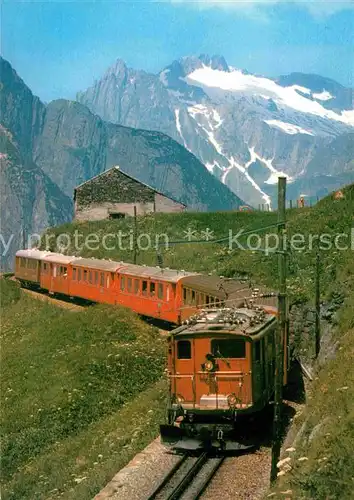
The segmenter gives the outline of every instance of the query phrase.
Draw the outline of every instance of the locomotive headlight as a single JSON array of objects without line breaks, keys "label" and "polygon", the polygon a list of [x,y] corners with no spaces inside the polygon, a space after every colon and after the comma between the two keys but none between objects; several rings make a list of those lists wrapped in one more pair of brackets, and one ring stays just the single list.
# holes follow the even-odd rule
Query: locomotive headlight
[{"label": "locomotive headlight", "polygon": [[181,404],[185,401],[184,397],[182,395],[178,394],[176,397],[178,403]]},{"label": "locomotive headlight", "polygon": [[210,360],[209,360],[205,362],[204,367],[206,371],[212,371],[214,367],[214,366],[213,362]]},{"label": "locomotive headlight", "polygon": [[234,394],[230,394],[227,398],[227,400],[229,407],[235,407],[237,403],[237,399],[238,399],[236,395]]}]

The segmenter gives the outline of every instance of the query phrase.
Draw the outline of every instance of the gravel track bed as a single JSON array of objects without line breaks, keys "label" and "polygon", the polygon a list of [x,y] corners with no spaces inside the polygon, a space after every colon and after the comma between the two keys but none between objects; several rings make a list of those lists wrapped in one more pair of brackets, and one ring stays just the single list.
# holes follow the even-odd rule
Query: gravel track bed
[{"label": "gravel track bed", "polygon": [[226,458],[208,486],[201,498],[204,500],[218,500],[221,498],[224,500],[257,500],[262,498],[269,485],[270,466],[271,460],[270,449],[261,449],[261,450],[238,456]]}]

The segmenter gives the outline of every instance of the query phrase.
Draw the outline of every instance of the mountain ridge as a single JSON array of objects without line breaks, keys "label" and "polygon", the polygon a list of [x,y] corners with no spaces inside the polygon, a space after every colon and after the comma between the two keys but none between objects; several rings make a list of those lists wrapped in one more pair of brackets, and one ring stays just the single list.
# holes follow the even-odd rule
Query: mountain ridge
[{"label": "mountain ridge", "polygon": [[[330,79],[316,75],[296,73],[274,79],[253,75],[245,70],[240,71],[229,65],[222,56],[187,56],[174,61],[156,74],[144,72],[130,68],[121,59],[119,64],[124,66],[127,77],[123,79],[106,71],[104,77],[86,90],[78,93],[77,99],[103,118],[115,123],[148,129],[153,128],[169,135],[193,153],[219,181],[227,185],[235,193],[246,193],[246,202],[254,205],[274,202],[272,185],[279,174],[286,174],[296,197],[301,193],[296,190],[296,182],[299,178],[303,187],[305,178],[308,185],[307,195],[318,195],[318,190],[312,189],[311,172],[306,169],[320,149],[324,151],[336,137],[350,133],[354,126],[353,91]],[[260,185],[252,177],[250,168],[256,160],[263,169],[263,181]],[[339,186],[342,171],[336,171]],[[354,171],[348,180],[354,180]],[[327,174],[327,167],[321,174]]]}]

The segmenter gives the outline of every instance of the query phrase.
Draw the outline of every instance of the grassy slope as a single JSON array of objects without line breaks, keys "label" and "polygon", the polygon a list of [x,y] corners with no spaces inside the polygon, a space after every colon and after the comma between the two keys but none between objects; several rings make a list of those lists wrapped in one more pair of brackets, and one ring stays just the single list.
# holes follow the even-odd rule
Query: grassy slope
[{"label": "grassy slope", "polygon": [[130,311],[104,306],[93,306],[82,312],[70,312],[32,298],[20,291],[15,283],[1,279],[1,385],[2,401],[1,414],[3,499],[57,498],[63,493],[64,498],[81,499],[91,498],[133,454],[156,435],[157,425],[163,417],[164,385],[161,380],[165,362],[164,344],[156,330],[143,323]]},{"label": "grassy slope", "polygon": [[[321,251],[321,263],[322,297],[326,299],[339,294],[346,298],[339,317],[335,340],[339,342],[336,357],[323,368],[314,384],[306,413],[301,420],[308,420],[305,436],[296,450],[295,458],[305,454],[310,460],[298,462],[294,474],[288,474],[282,479],[280,491],[291,487],[296,494],[296,498],[328,499],[337,498],[352,498],[354,462],[352,452],[354,447],[353,422],[354,410],[353,349],[352,338],[354,326],[354,277],[353,250],[340,251],[333,248]],[[163,252],[165,266],[212,272],[229,276],[242,272],[249,274],[258,282],[274,286],[276,271],[276,256],[257,252],[230,251],[225,245],[207,244],[175,246]],[[234,213],[194,214],[187,213],[176,215],[158,215],[154,218],[148,216],[139,219],[139,232],[166,233],[173,239],[180,239],[188,227],[200,231],[208,227],[215,231],[215,237],[223,237],[232,228],[234,235],[241,228],[248,230],[275,223],[277,214],[261,213]],[[302,233],[308,238],[310,234],[328,233],[333,237],[340,232],[349,235],[353,227],[354,201],[354,185],[345,189],[345,200],[335,201],[330,197],[323,200],[314,208],[288,211],[288,235]],[[313,300],[315,249],[315,243],[312,248],[299,252],[292,251],[290,255],[288,286],[294,301]],[[97,233],[100,237],[108,232],[115,233],[120,229],[126,233],[133,228],[131,219],[123,222],[105,221],[94,223],[63,226],[55,230],[56,235],[67,231],[71,233],[76,229],[84,234]],[[108,252],[101,248],[96,251],[84,250],[81,255],[102,257],[132,261],[132,252],[115,250]],[[156,264],[156,251],[140,252],[138,263]],[[309,443],[305,437],[327,417],[320,433]]]}]

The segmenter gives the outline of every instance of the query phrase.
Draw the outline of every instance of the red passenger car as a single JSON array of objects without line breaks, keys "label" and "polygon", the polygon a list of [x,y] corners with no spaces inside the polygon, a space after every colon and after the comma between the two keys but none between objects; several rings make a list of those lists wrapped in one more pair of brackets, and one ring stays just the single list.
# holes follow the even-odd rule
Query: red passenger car
[{"label": "red passenger car", "polygon": [[71,296],[70,295],[70,287],[72,276],[71,268],[70,264],[73,259],[76,259],[76,257],[55,253],[47,253],[41,260],[40,286],[45,290],[47,290],[51,293],[57,293]]}]

